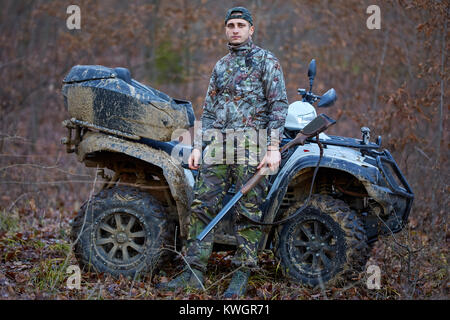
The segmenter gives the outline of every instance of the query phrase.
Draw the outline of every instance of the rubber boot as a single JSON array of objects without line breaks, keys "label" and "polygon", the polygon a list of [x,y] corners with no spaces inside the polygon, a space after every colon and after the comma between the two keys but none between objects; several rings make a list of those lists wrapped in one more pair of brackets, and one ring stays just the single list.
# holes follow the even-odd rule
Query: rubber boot
[{"label": "rubber boot", "polygon": [[224,298],[239,298],[245,295],[248,281],[250,274],[250,270],[246,269],[242,270],[239,270],[235,272],[229,285],[227,289],[224,294]]},{"label": "rubber boot", "polygon": [[[186,268],[181,274],[172,280],[166,283],[160,283],[156,286],[158,289],[169,290],[173,291],[178,288],[182,287],[183,289],[188,287],[198,289],[203,289],[203,285],[204,277],[203,273],[201,271],[194,268],[190,269]],[[196,276],[193,275],[192,271],[194,272]]]}]

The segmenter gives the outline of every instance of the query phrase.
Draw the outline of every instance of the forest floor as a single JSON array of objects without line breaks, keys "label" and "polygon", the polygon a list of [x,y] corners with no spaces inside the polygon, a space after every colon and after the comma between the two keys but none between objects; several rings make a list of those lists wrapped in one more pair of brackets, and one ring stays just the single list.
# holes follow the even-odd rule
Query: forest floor
[{"label": "forest floor", "polygon": [[[76,217],[82,202],[98,191],[95,183],[95,169],[87,168],[78,162],[73,154],[68,154],[57,142],[65,132],[55,129],[54,121],[48,119],[49,123],[41,126],[45,131],[36,142],[36,150],[29,149],[30,141],[19,136],[6,140],[0,155],[0,278],[0,299],[221,299],[231,279],[233,270],[230,262],[233,252],[229,251],[215,252],[211,257],[205,283],[206,291],[193,290],[166,292],[156,289],[156,283],[169,281],[178,274],[183,263],[177,256],[168,264],[153,274],[134,279],[115,279],[106,274],[82,271],[80,289],[69,289],[67,283],[70,275],[67,268],[77,264],[70,240],[70,221]],[[417,193],[407,226],[399,233],[381,238],[374,244],[366,268],[372,265],[379,267],[381,275],[380,289],[369,289],[366,284],[371,272],[364,272],[350,282],[324,288],[309,288],[288,280],[282,274],[280,266],[271,251],[263,251],[259,258],[259,267],[250,278],[246,299],[306,300],[343,299],[391,299],[449,299],[450,282],[449,278],[448,255],[450,236],[447,226],[447,214],[444,204],[437,211],[432,209],[433,200],[422,194]]]},{"label": "forest floor", "polygon": [[[155,288],[156,283],[168,281],[179,273],[181,260],[175,256],[172,264],[167,265],[156,273],[135,279],[120,278],[116,280],[109,275],[82,271],[80,289],[69,289],[67,283],[71,273],[67,273],[68,266],[77,265],[69,239],[70,228],[69,221],[76,215],[76,211],[64,216],[57,210],[43,210],[37,208],[32,198],[22,207],[10,212],[0,211],[0,299],[201,299],[222,299],[222,295],[231,279],[232,270],[231,263],[232,251],[224,251],[214,252],[210,259],[205,285],[206,291],[191,289],[186,290],[178,289],[173,292],[162,291]],[[360,277],[339,286],[316,288],[310,288],[288,281],[283,277],[280,267],[271,251],[263,251],[260,255],[259,268],[250,278],[246,299],[304,300],[317,299],[448,299],[448,271],[446,247],[433,247],[432,238],[409,226],[407,230],[392,237],[387,237],[378,241],[373,248],[368,264],[380,266],[381,273],[381,289],[370,289],[366,286],[368,274],[362,273]]]}]

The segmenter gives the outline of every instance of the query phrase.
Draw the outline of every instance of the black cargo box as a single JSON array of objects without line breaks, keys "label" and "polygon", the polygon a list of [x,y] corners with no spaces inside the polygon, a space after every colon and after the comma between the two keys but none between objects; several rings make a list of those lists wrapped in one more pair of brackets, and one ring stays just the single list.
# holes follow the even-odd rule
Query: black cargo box
[{"label": "black cargo box", "polygon": [[62,89],[65,103],[71,117],[100,126],[159,141],[168,141],[173,140],[172,134],[177,129],[186,129],[193,126],[195,118],[191,102],[174,99],[160,91],[144,85],[131,78],[129,70],[124,68],[109,68],[101,66],[79,65],[72,68],[68,75],[64,78]]}]

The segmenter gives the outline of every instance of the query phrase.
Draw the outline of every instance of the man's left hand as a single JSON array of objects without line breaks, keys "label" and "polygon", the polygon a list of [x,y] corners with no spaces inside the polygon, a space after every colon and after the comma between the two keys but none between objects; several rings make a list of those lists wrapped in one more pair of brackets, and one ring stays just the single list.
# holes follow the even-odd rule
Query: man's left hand
[{"label": "man's left hand", "polygon": [[267,152],[264,157],[259,164],[257,168],[258,169],[263,168],[261,167],[267,166],[273,174],[277,171],[281,161],[281,154],[279,150],[278,149],[276,150],[267,150]]}]

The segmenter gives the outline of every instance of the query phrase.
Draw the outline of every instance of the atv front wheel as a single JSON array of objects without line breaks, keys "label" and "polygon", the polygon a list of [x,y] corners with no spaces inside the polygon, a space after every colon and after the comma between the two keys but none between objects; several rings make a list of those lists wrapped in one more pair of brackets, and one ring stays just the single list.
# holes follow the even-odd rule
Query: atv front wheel
[{"label": "atv front wheel", "polygon": [[104,190],[83,205],[78,215],[72,224],[71,240],[74,244],[74,253],[81,266],[85,269],[92,267],[93,271],[109,273],[115,277],[123,276],[132,277],[141,272],[145,273],[156,267],[162,253],[161,248],[170,237],[165,215],[162,206],[149,194],[134,188],[126,187],[117,187]]},{"label": "atv front wheel", "polygon": [[[368,258],[368,248],[366,234],[362,222],[354,211],[344,202],[327,195],[320,195],[316,194],[311,197],[310,205],[294,219],[283,226],[276,238],[276,254],[280,260],[286,274],[294,280],[310,286],[314,286],[337,280],[343,271],[358,272],[362,271]],[[303,202],[298,202],[289,210],[288,215],[292,215],[303,206]]]}]

